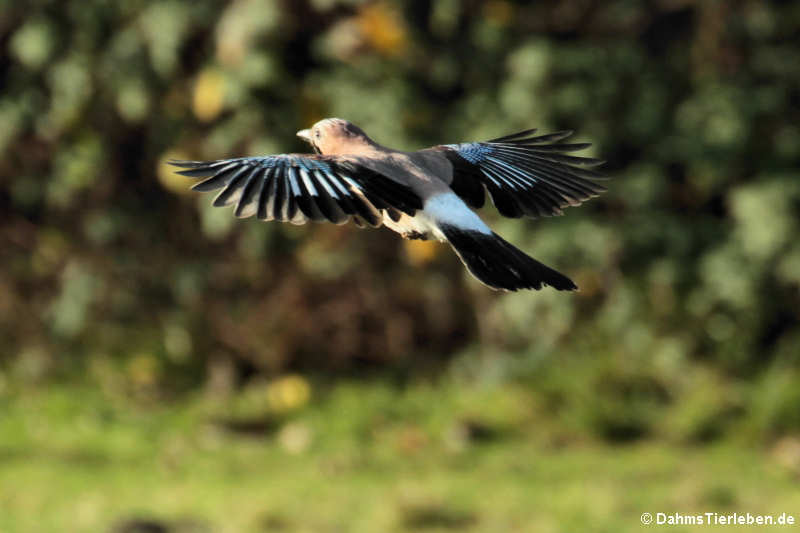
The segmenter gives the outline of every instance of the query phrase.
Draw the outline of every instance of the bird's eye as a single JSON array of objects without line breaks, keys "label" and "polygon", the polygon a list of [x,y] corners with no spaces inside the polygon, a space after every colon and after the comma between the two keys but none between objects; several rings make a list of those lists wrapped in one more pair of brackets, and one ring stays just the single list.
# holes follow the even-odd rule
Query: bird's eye
[{"label": "bird's eye", "polygon": [[319,130],[315,131],[314,135],[316,139],[320,139],[321,138],[321,134]]}]

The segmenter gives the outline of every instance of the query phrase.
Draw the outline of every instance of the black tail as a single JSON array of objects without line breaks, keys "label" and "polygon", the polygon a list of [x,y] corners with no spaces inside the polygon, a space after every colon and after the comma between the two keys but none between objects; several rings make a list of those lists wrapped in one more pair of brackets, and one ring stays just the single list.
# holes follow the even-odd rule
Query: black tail
[{"label": "black tail", "polygon": [[491,288],[512,291],[523,289],[541,289],[543,285],[548,285],[558,290],[576,290],[577,286],[567,277],[535,260],[494,233],[489,234],[461,229],[453,226],[441,225],[440,228],[462,261],[473,276]]}]

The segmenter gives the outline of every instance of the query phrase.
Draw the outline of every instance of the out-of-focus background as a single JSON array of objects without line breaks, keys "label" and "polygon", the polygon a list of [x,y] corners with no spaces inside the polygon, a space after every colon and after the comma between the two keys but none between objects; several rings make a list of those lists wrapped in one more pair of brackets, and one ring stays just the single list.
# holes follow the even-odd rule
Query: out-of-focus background
[{"label": "out-of-focus background", "polygon": [[[715,0],[387,1],[0,1],[0,532],[477,531],[639,531],[641,512],[800,514],[800,41],[800,6],[796,2]],[[495,294],[471,279],[446,245],[403,241],[390,231],[327,225],[295,226],[236,219],[226,209],[215,209],[164,163],[167,158],[206,159],[307,150],[293,133],[328,115],[349,118],[386,146],[413,149],[440,143],[488,139],[530,127],[577,130],[576,140],[595,143],[586,154],[607,159],[609,193],[557,219],[502,220],[490,206],[482,212],[505,238],[576,280],[582,291]]]}]

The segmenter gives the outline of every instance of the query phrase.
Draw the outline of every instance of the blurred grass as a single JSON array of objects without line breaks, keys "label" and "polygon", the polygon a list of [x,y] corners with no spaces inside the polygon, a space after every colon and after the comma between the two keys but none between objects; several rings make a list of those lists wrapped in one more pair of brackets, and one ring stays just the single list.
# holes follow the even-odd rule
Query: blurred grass
[{"label": "blurred grass", "polygon": [[[600,439],[576,438],[564,426],[542,411],[548,404],[530,388],[519,385],[468,385],[448,380],[399,387],[380,380],[369,383],[346,381],[331,387],[320,386],[318,398],[283,412],[259,407],[258,398],[273,394],[253,386],[223,402],[202,395],[165,403],[135,401],[85,385],[61,385],[5,391],[0,398],[4,415],[0,420],[0,530],[5,533],[49,531],[92,532],[118,530],[148,521],[172,531],[258,532],[263,531],[444,531],[507,532],[641,531],[641,512],[795,512],[800,505],[797,474],[774,449],[748,446],[739,438],[708,445],[669,444],[667,440],[647,440],[624,446],[603,444]],[[674,527],[674,531],[723,531],[724,527]]]}]

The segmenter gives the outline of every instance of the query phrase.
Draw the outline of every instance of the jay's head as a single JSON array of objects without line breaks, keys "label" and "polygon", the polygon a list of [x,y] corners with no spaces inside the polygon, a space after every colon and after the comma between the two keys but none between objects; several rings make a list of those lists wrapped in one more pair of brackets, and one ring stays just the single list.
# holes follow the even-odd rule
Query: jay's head
[{"label": "jay's head", "polygon": [[374,144],[360,128],[346,120],[337,118],[327,118],[318,122],[308,129],[297,132],[297,136],[310,143],[316,153],[327,155],[346,154],[357,153],[366,146]]}]

